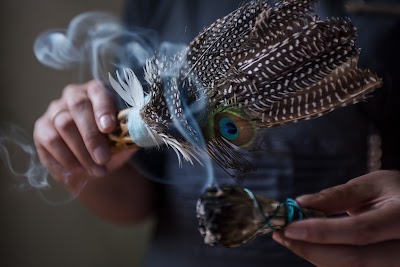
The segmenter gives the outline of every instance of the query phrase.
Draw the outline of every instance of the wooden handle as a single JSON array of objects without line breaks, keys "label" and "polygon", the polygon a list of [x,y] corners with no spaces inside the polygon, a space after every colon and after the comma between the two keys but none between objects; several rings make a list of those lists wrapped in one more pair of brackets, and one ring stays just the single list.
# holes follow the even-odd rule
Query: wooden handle
[{"label": "wooden handle", "polygon": [[116,153],[125,149],[134,147],[134,146],[138,147],[131,138],[129,134],[129,132],[127,124],[127,119],[129,111],[129,108],[122,110],[118,113],[117,118],[118,120],[118,124],[116,128],[112,133],[107,135],[108,138],[110,143],[112,153]]}]

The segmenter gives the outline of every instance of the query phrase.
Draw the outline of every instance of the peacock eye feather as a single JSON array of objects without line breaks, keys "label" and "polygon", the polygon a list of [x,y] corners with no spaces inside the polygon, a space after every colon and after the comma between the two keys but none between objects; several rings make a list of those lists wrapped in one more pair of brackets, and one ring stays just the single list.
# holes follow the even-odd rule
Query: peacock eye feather
[{"label": "peacock eye feather", "polygon": [[206,120],[210,122],[208,131],[210,135],[217,139],[223,138],[228,142],[233,144],[239,147],[247,147],[251,145],[256,136],[257,132],[257,128],[256,123],[252,121],[250,117],[238,108],[232,107],[220,109],[212,113],[211,117]]},{"label": "peacock eye feather", "polygon": [[224,117],[219,120],[219,124],[218,125],[220,133],[224,138],[229,140],[230,141],[234,141],[238,139],[240,130],[234,121],[229,117]]}]

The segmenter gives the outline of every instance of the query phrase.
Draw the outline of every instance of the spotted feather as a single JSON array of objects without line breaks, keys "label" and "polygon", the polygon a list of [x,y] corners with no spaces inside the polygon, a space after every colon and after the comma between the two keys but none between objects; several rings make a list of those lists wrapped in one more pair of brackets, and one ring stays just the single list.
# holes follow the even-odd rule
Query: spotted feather
[{"label": "spotted feather", "polygon": [[[318,117],[341,107],[359,102],[367,98],[371,92],[380,86],[382,81],[373,71],[358,68],[359,49],[355,45],[357,31],[348,18],[319,19],[314,9],[316,0],[286,0],[276,1],[274,5],[258,0],[245,3],[236,10],[216,21],[199,34],[189,45],[186,50],[182,51],[171,58],[159,55],[148,61],[146,68],[146,79],[148,83],[147,101],[141,112],[144,123],[157,140],[162,140],[187,158],[195,157],[198,150],[205,149],[218,164],[224,168],[245,172],[253,167],[246,159],[246,151],[254,150],[259,128],[268,128]],[[194,115],[200,128],[194,127],[188,116],[194,105],[204,102]],[[199,147],[191,141],[196,140],[201,136],[205,139],[206,147]],[[174,134],[172,128],[178,126],[182,128],[185,134]],[[186,133],[190,138],[184,138]]]}]

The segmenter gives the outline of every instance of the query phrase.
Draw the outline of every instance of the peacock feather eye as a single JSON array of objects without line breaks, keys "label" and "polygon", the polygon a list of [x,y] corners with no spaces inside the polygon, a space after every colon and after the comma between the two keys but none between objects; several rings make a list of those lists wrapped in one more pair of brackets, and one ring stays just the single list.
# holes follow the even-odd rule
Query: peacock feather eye
[{"label": "peacock feather eye", "polygon": [[224,117],[219,120],[219,129],[222,136],[230,141],[234,141],[238,139],[239,137],[239,130],[236,124],[231,118],[228,117]]},{"label": "peacock feather eye", "polygon": [[234,108],[229,108],[217,113],[214,118],[214,132],[215,136],[219,136],[223,138],[229,142],[237,146],[242,147],[246,147],[250,145],[254,139],[257,132],[257,128],[255,124],[248,116],[238,109]]}]

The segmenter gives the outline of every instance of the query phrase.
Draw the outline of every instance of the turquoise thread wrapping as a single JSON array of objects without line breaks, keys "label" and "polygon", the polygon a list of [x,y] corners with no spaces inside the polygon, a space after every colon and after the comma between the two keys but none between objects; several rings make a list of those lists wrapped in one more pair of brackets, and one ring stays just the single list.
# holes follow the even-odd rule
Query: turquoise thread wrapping
[{"label": "turquoise thread wrapping", "polygon": [[302,209],[298,203],[293,199],[289,198],[288,197],[285,201],[284,205],[286,205],[287,215],[287,223],[290,223],[294,221],[295,220],[302,220],[304,217],[304,213]]},{"label": "turquoise thread wrapping", "polygon": [[262,230],[266,228],[268,228],[272,231],[279,230],[270,224],[271,220],[275,218],[277,215],[280,209],[284,206],[286,206],[286,208],[287,224],[292,222],[295,220],[302,220],[304,217],[304,213],[302,209],[298,203],[293,199],[292,198],[288,198],[275,209],[274,213],[267,217],[264,213],[258,201],[253,193],[249,189],[245,188],[244,189],[244,190],[249,196],[252,200],[254,205],[260,212],[263,217],[264,217],[265,221],[264,225],[260,227],[257,231],[257,232]]}]

